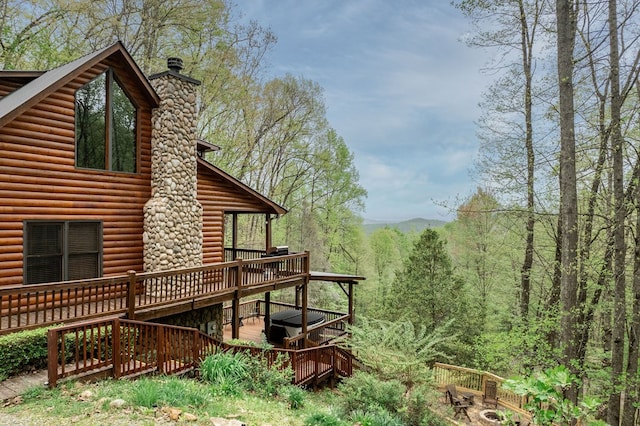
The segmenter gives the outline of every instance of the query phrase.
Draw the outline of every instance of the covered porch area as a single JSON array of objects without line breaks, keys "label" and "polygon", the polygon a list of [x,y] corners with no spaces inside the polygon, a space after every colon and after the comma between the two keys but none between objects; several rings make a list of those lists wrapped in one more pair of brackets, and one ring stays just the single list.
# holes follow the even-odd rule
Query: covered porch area
[{"label": "covered porch area", "polygon": [[[312,271],[305,283],[295,286],[295,293],[293,303],[271,301],[271,291],[264,292],[264,299],[251,299],[235,300],[226,304],[223,310],[223,330],[224,342],[235,339],[253,342],[259,344],[266,343],[286,349],[300,349],[327,344],[333,340],[347,333],[347,324],[354,323],[354,285],[365,278],[360,276],[344,274],[317,272]],[[310,307],[308,301],[308,283],[319,281],[333,283],[339,285],[347,300],[345,313],[318,307]]]}]

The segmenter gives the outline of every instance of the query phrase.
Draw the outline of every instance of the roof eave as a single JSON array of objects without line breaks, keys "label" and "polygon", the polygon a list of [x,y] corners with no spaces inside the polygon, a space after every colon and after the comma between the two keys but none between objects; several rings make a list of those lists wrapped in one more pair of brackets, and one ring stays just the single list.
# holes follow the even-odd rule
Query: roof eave
[{"label": "roof eave", "polygon": [[273,213],[280,215],[287,214],[288,210],[253,189],[217,167],[203,159],[197,158],[198,163],[204,166],[210,171],[239,189],[245,192],[271,208]]},{"label": "roof eave", "polygon": [[[117,52],[121,52],[125,60],[138,78],[140,82],[145,88],[153,107],[157,107],[160,101],[159,97],[138,66],[120,41],[111,45],[44,73],[23,87],[0,99],[0,127],[4,126],[30,108],[36,105],[48,96],[96,64]],[[33,85],[39,85],[38,90],[34,93],[29,92]]]}]

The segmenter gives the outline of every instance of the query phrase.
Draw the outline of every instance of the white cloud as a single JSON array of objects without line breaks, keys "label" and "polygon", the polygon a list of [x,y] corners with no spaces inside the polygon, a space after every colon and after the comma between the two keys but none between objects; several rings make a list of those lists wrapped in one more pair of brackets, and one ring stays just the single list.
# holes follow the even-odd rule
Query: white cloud
[{"label": "white cloud", "polygon": [[470,49],[461,42],[470,26],[448,2],[440,0],[349,0],[327,0],[311,2],[288,0],[267,1],[245,0],[239,6],[249,18],[273,29],[279,40],[270,59],[274,74],[292,73],[318,82],[325,90],[328,120],[354,152],[362,184],[369,192],[366,216],[373,219],[441,216],[448,213],[435,203],[469,194],[476,186],[467,175],[477,149],[473,122],[478,116],[478,101],[487,80],[479,71],[484,62],[484,52]]}]

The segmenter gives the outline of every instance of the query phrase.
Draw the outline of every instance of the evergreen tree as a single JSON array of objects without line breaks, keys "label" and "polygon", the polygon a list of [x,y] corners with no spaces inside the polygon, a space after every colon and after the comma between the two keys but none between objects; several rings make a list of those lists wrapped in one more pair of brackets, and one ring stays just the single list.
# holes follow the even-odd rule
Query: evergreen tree
[{"label": "evergreen tree", "polygon": [[457,356],[459,361],[466,359],[468,354],[466,349],[479,329],[470,325],[476,322],[470,309],[464,283],[455,273],[445,245],[445,241],[441,240],[437,232],[431,229],[426,229],[414,244],[412,252],[404,263],[402,270],[397,273],[392,288],[385,301],[383,316],[389,320],[407,319],[416,327],[424,327],[429,334],[449,321],[453,321],[451,332],[458,334],[460,338],[455,348],[451,347],[448,353]]}]

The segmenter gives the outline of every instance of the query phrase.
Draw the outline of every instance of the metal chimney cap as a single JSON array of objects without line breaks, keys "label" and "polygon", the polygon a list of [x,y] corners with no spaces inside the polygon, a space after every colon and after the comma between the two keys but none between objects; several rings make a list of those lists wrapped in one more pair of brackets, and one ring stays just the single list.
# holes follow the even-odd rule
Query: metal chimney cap
[{"label": "metal chimney cap", "polygon": [[181,58],[173,57],[171,57],[167,59],[167,65],[169,69],[170,70],[179,73],[183,68],[183,62]]}]

